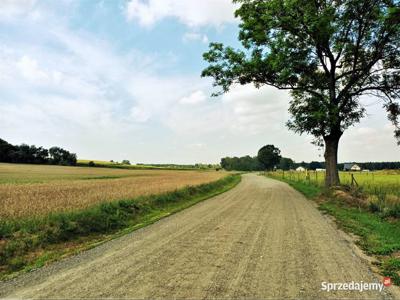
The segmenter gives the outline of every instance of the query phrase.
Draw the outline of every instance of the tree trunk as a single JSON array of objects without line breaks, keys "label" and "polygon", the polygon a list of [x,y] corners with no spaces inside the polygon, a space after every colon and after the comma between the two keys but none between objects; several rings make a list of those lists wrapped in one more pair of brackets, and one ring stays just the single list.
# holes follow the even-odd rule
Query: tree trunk
[{"label": "tree trunk", "polygon": [[330,136],[324,137],[325,145],[325,152],[324,154],[326,167],[325,186],[327,187],[338,186],[340,183],[339,175],[337,165],[338,143],[339,145],[340,135],[336,136]]}]

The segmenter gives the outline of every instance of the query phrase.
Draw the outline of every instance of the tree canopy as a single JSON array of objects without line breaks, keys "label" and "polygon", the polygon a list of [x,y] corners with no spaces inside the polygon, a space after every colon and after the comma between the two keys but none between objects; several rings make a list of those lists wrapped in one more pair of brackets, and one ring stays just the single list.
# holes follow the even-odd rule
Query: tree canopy
[{"label": "tree canopy", "polygon": [[240,18],[239,30],[239,39],[243,47],[241,50],[227,47],[220,43],[211,43],[209,51],[204,54],[204,58],[210,65],[202,71],[202,76],[214,77],[214,85],[223,89],[215,95],[228,91],[233,85],[253,83],[257,87],[267,85],[291,92],[290,108],[291,118],[287,124],[290,129],[301,134],[305,133],[313,135],[317,144],[325,146],[325,158],[327,169],[326,183],[330,186],[339,183],[337,168],[337,151],[340,138],[345,130],[365,116],[365,107],[359,97],[372,94],[382,100],[382,104],[395,128],[395,136],[400,144],[400,131],[398,118],[400,114],[400,55],[400,9],[398,0],[319,0],[315,1],[303,0],[235,0],[240,6],[236,11],[236,17]]},{"label": "tree canopy", "polygon": [[44,164],[74,165],[76,165],[77,159],[76,154],[70,152],[59,147],[53,147],[48,150],[42,147],[37,147],[34,145],[20,144],[22,145],[14,145],[10,144],[4,140],[0,139],[0,162],[21,163]]},{"label": "tree canopy", "polygon": [[257,158],[264,168],[265,169],[271,170],[275,167],[277,167],[281,159],[280,150],[276,147],[273,145],[266,145],[261,148],[258,152]]},{"label": "tree canopy", "polygon": [[247,156],[239,157],[225,157],[221,159],[221,164],[220,162],[221,167],[228,171],[234,170],[241,171],[259,171],[263,169],[263,168],[259,161],[257,157],[252,157],[248,155]]}]

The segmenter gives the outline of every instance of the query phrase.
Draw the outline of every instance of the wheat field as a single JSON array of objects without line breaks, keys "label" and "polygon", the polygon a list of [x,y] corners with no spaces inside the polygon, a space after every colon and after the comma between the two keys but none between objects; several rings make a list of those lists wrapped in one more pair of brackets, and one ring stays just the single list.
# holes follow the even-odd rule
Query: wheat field
[{"label": "wheat field", "polygon": [[135,198],[139,196],[160,193],[170,191],[190,185],[197,185],[217,180],[227,175],[225,172],[207,171],[144,170],[131,170],[104,168],[70,167],[39,165],[6,164],[0,163],[0,218],[17,218],[42,215],[52,212],[66,211],[84,208],[100,202]]}]

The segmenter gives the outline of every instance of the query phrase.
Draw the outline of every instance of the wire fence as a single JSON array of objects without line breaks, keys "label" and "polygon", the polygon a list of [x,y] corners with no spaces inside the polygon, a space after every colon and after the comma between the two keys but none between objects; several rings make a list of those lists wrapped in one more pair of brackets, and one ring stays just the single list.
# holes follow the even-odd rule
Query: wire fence
[{"label": "wire fence", "polygon": [[[359,189],[366,194],[378,197],[391,198],[391,199],[400,198],[400,172],[396,171],[376,171],[372,172],[339,172],[341,184],[344,185]],[[295,170],[288,171],[278,170],[269,173],[270,176],[304,183],[321,187],[324,187],[325,176],[325,172],[317,171],[293,171]]]}]

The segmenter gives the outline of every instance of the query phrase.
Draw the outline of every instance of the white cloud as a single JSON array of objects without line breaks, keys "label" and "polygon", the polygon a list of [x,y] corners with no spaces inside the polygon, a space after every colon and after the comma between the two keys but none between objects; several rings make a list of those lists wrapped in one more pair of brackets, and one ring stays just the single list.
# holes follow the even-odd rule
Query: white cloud
[{"label": "white cloud", "polygon": [[185,42],[199,41],[205,44],[208,44],[209,40],[207,36],[207,35],[195,32],[188,32],[183,35],[182,40]]},{"label": "white cloud", "polygon": [[[15,17],[18,17],[26,15],[33,12],[33,9],[37,1],[35,0],[1,0],[0,3],[0,19],[11,19]],[[37,17],[36,12],[33,17]]]},{"label": "white cloud", "polygon": [[131,108],[131,115],[136,122],[145,122],[149,120],[150,116],[150,112],[147,111],[140,107],[135,106]]},{"label": "white cloud", "polygon": [[16,64],[18,68],[24,77],[30,80],[36,81],[37,80],[44,80],[48,78],[47,74],[43,71],[39,69],[37,61],[33,59],[28,56],[24,55]]},{"label": "white cloud", "polygon": [[369,110],[370,115],[355,126],[346,130],[340,142],[339,153],[339,161],[393,161],[397,160],[400,154],[400,147],[396,145],[396,140],[394,137],[394,126],[387,120],[385,112],[380,105],[376,105]]},{"label": "white cloud", "polygon": [[205,144],[201,143],[193,143],[186,146],[189,148],[195,148],[193,149],[205,148],[206,146]]},{"label": "white cloud", "polygon": [[265,130],[272,130],[284,127],[284,124],[288,118],[288,113],[287,113],[289,97],[288,93],[284,91],[280,91],[272,87],[265,86],[257,89],[252,85],[246,85],[244,86],[235,86],[229,93],[222,95],[222,100],[225,104],[227,108],[229,108],[234,119],[233,126],[236,130],[244,131],[251,134],[257,134]]},{"label": "white cloud", "polygon": [[193,27],[204,26],[209,25],[218,27],[225,23],[234,22],[234,10],[235,8],[231,0],[150,0],[146,1],[140,0],[132,0],[127,3],[125,12],[128,21],[137,20],[140,25],[148,28],[164,18],[173,17],[177,18],[180,22],[188,26]]},{"label": "white cloud", "polygon": [[193,92],[189,95],[182,98],[181,98],[179,102],[182,104],[190,104],[192,105],[201,103],[206,101],[207,99],[207,97],[203,91],[199,90],[198,90],[194,92]]},{"label": "white cloud", "polygon": [[169,114],[165,121],[167,125],[179,135],[193,135],[193,131],[199,134],[233,135],[234,134],[258,135],[266,131],[270,132],[276,130],[287,130],[284,125],[287,119],[288,94],[270,87],[264,87],[257,89],[251,85],[233,87],[229,93],[225,94],[219,99],[212,99],[207,97],[210,91],[197,90],[189,95],[180,99],[179,102],[187,105],[174,106],[169,109]]}]

